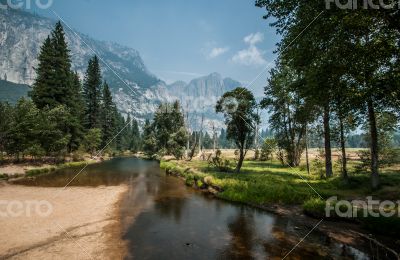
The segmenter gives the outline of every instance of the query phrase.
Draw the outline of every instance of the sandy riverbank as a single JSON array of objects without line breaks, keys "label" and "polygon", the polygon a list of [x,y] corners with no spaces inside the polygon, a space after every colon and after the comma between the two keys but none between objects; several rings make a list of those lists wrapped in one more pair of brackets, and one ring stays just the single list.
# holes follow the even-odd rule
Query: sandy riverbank
[{"label": "sandy riverbank", "polygon": [[[0,200],[4,202],[0,206],[1,213],[0,220],[0,259],[6,258],[19,259],[122,259],[126,248],[120,238],[120,226],[119,205],[122,196],[127,190],[126,186],[89,188],[83,187],[73,187],[63,190],[55,188],[25,187],[0,183]],[[7,210],[4,201],[18,201],[24,203],[35,200],[51,202],[52,213],[46,217],[32,212],[30,218],[26,212],[19,217],[3,216]],[[44,213],[50,207],[42,205]]]}]

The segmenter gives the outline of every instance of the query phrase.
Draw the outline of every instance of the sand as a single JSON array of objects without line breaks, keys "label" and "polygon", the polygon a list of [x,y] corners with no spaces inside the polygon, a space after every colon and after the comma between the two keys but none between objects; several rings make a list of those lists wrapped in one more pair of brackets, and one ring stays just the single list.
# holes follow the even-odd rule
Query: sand
[{"label": "sand", "polygon": [[[120,237],[121,232],[120,227],[119,204],[123,195],[127,190],[127,186],[89,188],[83,187],[70,187],[64,190],[56,188],[25,187],[0,183],[0,241],[0,259],[6,258],[19,259],[122,259],[125,252],[125,246]],[[9,211],[4,201],[16,201],[23,204],[23,209],[19,211],[13,210]],[[36,211],[32,201],[48,201],[51,205],[41,202],[41,210]]]}]

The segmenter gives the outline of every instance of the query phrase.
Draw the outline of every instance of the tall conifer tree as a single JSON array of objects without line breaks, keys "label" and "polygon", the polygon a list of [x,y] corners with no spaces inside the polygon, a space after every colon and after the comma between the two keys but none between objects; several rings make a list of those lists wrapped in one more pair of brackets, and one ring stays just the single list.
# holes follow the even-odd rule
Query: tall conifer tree
[{"label": "tall conifer tree", "polygon": [[114,111],[116,110],[116,107],[112,99],[112,97],[108,84],[104,81],[103,88],[103,99],[101,111],[102,137],[102,145],[103,147],[107,145],[111,140],[115,134],[116,128],[116,120]]},{"label": "tall conifer tree", "polygon": [[101,76],[101,71],[98,58],[95,56],[89,60],[88,67],[86,73],[83,88],[84,86],[85,111],[85,120],[84,124],[86,129],[101,128],[101,114],[100,116],[101,110],[101,85],[102,81]]}]

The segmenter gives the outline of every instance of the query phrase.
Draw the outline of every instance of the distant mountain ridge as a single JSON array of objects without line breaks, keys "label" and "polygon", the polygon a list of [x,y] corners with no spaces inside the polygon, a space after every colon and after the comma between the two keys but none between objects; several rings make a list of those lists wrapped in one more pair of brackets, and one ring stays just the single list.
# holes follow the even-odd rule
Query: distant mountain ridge
[{"label": "distant mountain ridge", "polygon": [[[93,49],[103,61],[101,65],[104,78],[109,84],[118,108],[123,113],[129,113],[143,123],[146,118],[150,118],[157,107],[162,102],[170,102],[179,99],[184,107],[189,103],[191,111],[198,113],[204,113],[206,120],[213,121],[222,126],[221,117],[215,115],[214,108],[216,99],[224,93],[240,85],[240,83],[230,78],[223,78],[217,73],[195,79],[188,83],[181,81],[168,85],[153,74],[147,69],[138,51],[116,43],[99,41],[93,39],[87,35],[72,31],[68,27],[64,26],[66,36],[71,54],[73,70],[77,71],[82,80],[86,69],[88,60],[94,55]],[[42,44],[53,28],[56,21],[23,11],[9,9],[5,10],[0,9],[0,78],[6,74],[8,81],[31,86],[35,78],[35,68],[38,62],[37,58]],[[201,105],[203,101],[208,101],[204,108]]]},{"label": "distant mountain ridge", "polygon": [[0,102],[7,102],[11,104],[16,104],[18,100],[22,97],[27,97],[29,92],[31,88],[27,85],[23,84],[19,84],[10,82],[4,80],[0,80]]}]

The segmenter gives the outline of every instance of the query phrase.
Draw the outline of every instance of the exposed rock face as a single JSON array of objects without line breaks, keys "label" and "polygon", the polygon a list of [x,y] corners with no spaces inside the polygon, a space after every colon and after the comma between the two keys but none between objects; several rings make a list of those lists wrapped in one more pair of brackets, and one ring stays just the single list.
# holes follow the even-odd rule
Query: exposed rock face
[{"label": "exposed rock face", "polygon": [[[180,100],[183,107],[188,109],[192,113],[198,114],[195,119],[198,123],[203,113],[206,121],[212,121],[219,126],[223,125],[221,118],[214,113],[215,101],[225,92],[239,86],[239,82],[228,78],[224,79],[217,73],[195,79],[188,83],[181,81],[168,85],[150,72],[146,67],[138,51],[118,44],[94,40],[88,36],[72,30],[64,26],[66,36],[72,59],[73,70],[77,71],[82,79],[86,69],[88,60],[96,53],[100,58],[104,78],[109,84],[118,108],[124,114],[130,113],[141,122],[150,117],[161,102]],[[42,44],[53,28],[56,21],[22,11],[9,9],[5,10],[0,9],[0,76],[2,80],[6,76],[8,81],[20,84],[32,85],[36,76],[35,69],[38,63],[37,58]]]}]

